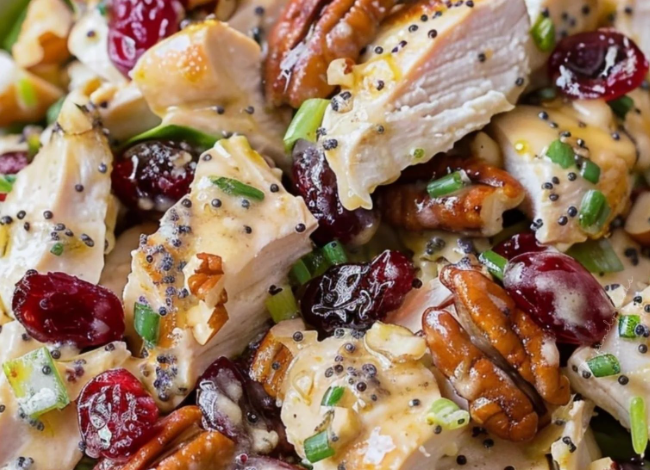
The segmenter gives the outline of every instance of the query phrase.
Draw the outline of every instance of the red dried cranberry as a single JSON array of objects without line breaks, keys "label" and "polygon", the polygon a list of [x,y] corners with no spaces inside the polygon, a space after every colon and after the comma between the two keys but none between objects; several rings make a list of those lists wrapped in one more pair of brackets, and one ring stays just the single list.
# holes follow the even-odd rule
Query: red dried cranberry
[{"label": "red dried cranberry", "polygon": [[601,341],[610,328],[615,316],[616,311],[604,290],[591,274],[570,256],[557,252],[548,251],[544,252],[529,252],[514,257],[507,265],[504,275],[503,284],[508,293],[522,310],[529,313],[538,324],[554,333],[558,341],[572,344],[591,345]]},{"label": "red dried cranberry", "polygon": [[335,175],[325,158],[324,153],[308,141],[300,140],[294,148],[293,177],[296,191],[305,201],[309,210],[319,223],[319,227],[313,235],[314,240],[320,244],[325,244],[336,239],[347,244],[363,231],[371,228],[376,221],[376,212],[360,209],[349,211],[342,206],[338,193],[338,187]]},{"label": "red dried cranberry", "polygon": [[549,60],[549,73],[552,80],[566,96],[576,99],[603,99],[612,100],[620,97],[640,86],[644,80],[650,66],[644,54],[630,38],[613,29],[602,29],[595,31],[582,33],[566,37],[558,45]]},{"label": "red dried cranberry", "polygon": [[22,324],[30,335],[41,342],[58,342],[71,343],[80,348],[102,345],[122,338],[125,328],[123,307],[119,299],[108,289],[90,283],[64,273],[54,273],[40,274],[31,269],[16,285],[13,298],[12,307],[17,320]]},{"label": "red dried cranberry", "polygon": [[533,233],[529,232],[525,232],[523,233],[515,234],[510,238],[500,243],[493,248],[493,251],[509,260],[520,254],[531,252],[540,252],[548,250],[548,247],[539,243]]},{"label": "red dried cranberry", "polygon": [[94,378],[86,384],[79,395],[77,412],[80,430],[87,454],[94,458],[103,457],[117,461],[124,461],[159,432],[156,426],[159,411],[153,399],[147,392],[137,378],[125,369],[114,369],[103,373]]},{"label": "red dried cranberry", "polygon": [[322,334],[330,334],[337,328],[351,328],[359,330],[365,330],[371,327],[376,321],[384,319],[388,313],[398,308],[402,303],[407,293],[411,290],[414,277],[414,269],[408,258],[399,252],[387,250],[375,258],[370,264],[344,264],[331,267],[321,276],[309,282],[300,303],[303,317]]},{"label": "red dried cranberry", "polygon": [[144,52],[161,40],[173,34],[179,30],[179,21],[183,13],[183,4],[176,0],[110,0],[109,8],[108,54],[114,65],[125,75],[134,67],[137,61]]},{"label": "red dried cranberry", "polygon": [[186,144],[167,141],[149,141],[137,144],[126,151],[120,160],[116,162],[111,176],[113,190],[122,202],[129,207],[136,207],[144,212],[152,210],[163,212],[189,192],[191,183],[193,179],[199,152],[198,150]]},{"label": "red dried cranberry", "polygon": [[[14,175],[24,168],[29,164],[28,153],[26,152],[10,152],[0,155],[0,175]],[[0,193],[0,202],[5,201],[7,193]]]}]

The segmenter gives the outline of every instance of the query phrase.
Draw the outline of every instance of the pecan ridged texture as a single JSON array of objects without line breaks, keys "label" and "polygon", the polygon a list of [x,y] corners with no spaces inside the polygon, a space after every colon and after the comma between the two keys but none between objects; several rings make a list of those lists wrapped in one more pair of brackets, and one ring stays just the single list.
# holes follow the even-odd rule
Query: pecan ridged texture
[{"label": "pecan ridged texture", "polygon": [[290,0],[269,36],[268,42],[269,52],[264,65],[265,90],[267,98],[272,105],[279,106],[287,103],[296,109],[307,99],[328,97],[336,88],[327,83],[327,68],[333,60],[342,58],[353,61],[357,60],[361,51],[375,36],[381,22],[396,4],[396,0]]},{"label": "pecan ridged texture", "polygon": [[[207,297],[224,275],[222,258],[216,255],[205,253],[198,253],[197,258],[202,261],[199,266],[189,278],[188,283],[191,293],[204,302]],[[227,293],[224,288],[220,294],[212,314],[208,321],[208,325],[212,331],[212,337],[225,325],[229,317],[224,305],[228,299]]]}]

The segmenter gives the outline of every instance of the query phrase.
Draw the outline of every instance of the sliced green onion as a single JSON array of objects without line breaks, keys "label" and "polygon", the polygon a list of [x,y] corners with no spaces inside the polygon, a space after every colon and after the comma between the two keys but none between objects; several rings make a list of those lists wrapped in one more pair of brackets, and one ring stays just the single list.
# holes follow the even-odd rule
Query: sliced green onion
[{"label": "sliced green onion", "polygon": [[312,276],[312,278],[320,276],[326,272],[331,266],[328,259],[324,255],[320,250],[316,250],[306,255],[302,258],[304,262],[309,270]]},{"label": "sliced green onion", "polygon": [[335,406],[339,403],[343,396],[345,391],[345,387],[341,386],[330,386],[327,390],[323,397],[321,402],[321,406]]},{"label": "sliced green onion", "polygon": [[599,355],[587,361],[587,365],[594,376],[598,378],[610,376],[619,374],[621,370],[618,359],[613,355],[608,353],[606,354]]},{"label": "sliced green onion", "polygon": [[54,244],[50,250],[50,251],[53,255],[58,256],[62,255],[63,251],[64,251],[64,247],[63,243],[59,242],[58,242]]},{"label": "sliced green onion", "polygon": [[624,267],[618,256],[613,249],[609,240],[604,238],[596,240],[591,240],[578,244],[572,246],[567,253],[575,259],[589,271],[593,273],[607,273],[622,272]]},{"label": "sliced green onion", "polygon": [[328,458],[334,455],[335,451],[330,445],[327,431],[322,431],[308,438],[304,442],[304,446],[306,458],[312,463],[315,463]]},{"label": "sliced green onion", "polygon": [[108,16],[107,15],[107,6],[105,1],[103,0],[97,4],[97,8],[100,14],[104,17]]},{"label": "sliced green onion", "polygon": [[556,88],[552,86],[553,87],[548,87],[538,90],[537,95],[541,101],[551,101],[557,98],[557,90]]},{"label": "sliced green onion", "polygon": [[0,14],[0,43],[3,49],[10,52],[13,46],[17,41],[27,14],[29,0],[6,0],[2,2],[2,14]]},{"label": "sliced green onion", "polygon": [[2,365],[4,372],[22,411],[26,414],[34,418],[54,409],[61,409],[69,404],[70,400],[67,389],[51,356],[49,351],[46,347],[42,347],[15,359],[7,361]]},{"label": "sliced green onion", "polygon": [[58,118],[60,111],[65,100],[65,97],[62,97],[56,102],[47,110],[46,117],[47,124],[50,125],[54,123]]},{"label": "sliced green onion", "polygon": [[292,120],[283,139],[286,153],[290,154],[296,142],[302,138],[311,142],[315,142],[317,137],[316,133],[318,128],[321,124],[324,114],[330,102],[329,100],[316,98],[306,100],[302,104]]},{"label": "sliced green onion", "polygon": [[332,265],[336,265],[346,263],[348,259],[345,249],[339,241],[334,241],[329,243],[322,248],[322,251],[325,257],[330,263]]},{"label": "sliced green onion", "polygon": [[596,233],[602,228],[610,214],[610,209],[604,194],[598,190],[589,190],[582,199],[581,206],[579,212],[579,222],[582,228],[592,233]]},{"label": "sliced green onion", "polygon": [[424,157],[425,153],[424,149],[420,148],[416,148],[411,151],[411,154],[414,159],[420,159]]},{"label": "sliced green onion", "polygon": [[465,181],[467,181],[467,177],[460,171],[456,171],[436,180],[431,181],[427,187],[427,191],[432,198],[441,197],[456,192],[465,186]]},{"label": "sliced green onion", "polygon": [[593,162],[585,159],[582,163],[580,170],[580,174],[581,174],[583,178],[592,183],[597,184],[599,181],[601,173],[601,170],[599,166]]},{"label": "sliced green onion", "polygon": [[543,52],[550,52],[554,49],[556,41],[555,36],[555,26],[553,20],[549,17],[542,15],[541,14],[531,29],[531,35],[538,49]]},{"label": "sliced green onion", "polygon": [[31,108],[35,107],[38,103],[36,92],[32,83],[28,78],[21,78],[16,83],[18,99],[23,106],[27,108]]},{"label": "sliced green onion", "polygon": [[563,168],[566,169],[575,164],[575,152],[571,146],[558,140],[554,140],[550,145],[546,153],[549,159]]},{"label": "sliced green onion", "polygon": [[438,425],[447,430],[454,430],[469,424],[469,413],[465,410],[461,409],[457,404],[450,400],[445,398],[440,398],[434,402],[426,416],[427,423],[430,425]]},{"label": "sliced green onion", "polygon": [[489,250],[482,253],[479,257],[480,262],[485,265],[490,273],[498,279],[502,280],[507,263],[507,259],[493,251]]},{"label": "sliced green onion", "polygon": [[264,192],[254,187],[234,179],[223,177],[210,177],[211,182],[227,194],[235,196],[240,196],[259,201],[264,200],[265,196]]},{"label": "sliced green onion", "polygon": [[40,137],[37,133],[32,133],[27,135],[26,140],[28,147],[28,154],[30,159],[36,155],[40,149],[41,146]]},{"label": "sliced green onion", "polygon": [[619,317],[618,326],[618,332],[620,337],[627,338],[631,339],[632,338],[637,338],[636,329],[640,322],[640,315],[623,315]]},{"label": "sliced green onion", "polygon": [[608,102],[608,104],[612,110],[619,118],[624,120],[629,111],[635,108],[635,103],[633,99],[627,95],[622,97]]},{"label": "sliced green onion", "polygon": [[159,335],[160,316],[149,306],[141,303],[135,303],[134,310],[134,327],[136,332],[146,341],[148,345],[152,346],[157,343]]},{"label": "sliced green onion", "polygon": [[632,444],[635,452],[640,455],[644,455],[648,442],[648,433],[646,412],[644,399],[641,397],[633,397],[630,402],[630,430],[632,438]]},{"label": "sliced green onion", "polygon": [[289,275],[293,285],[301,286],[307,283],[312,277],[310,272],[307,266],[304,261],[300,258],[292,267]]},{"label": "sliced green onion", "polygon": [[298,317],[299,309],[294,294],[289,286],[283,286],[275,293],[266,299],[265,304],[274,322],[276,323]]},{"label": "sliced green onion", "polygon": [[13,185],[16,179],[16,175],[0,175],[0,193],[9,193],[13,189]]},{"label": "sliced green onion", "polygon": [[150,140],[159,140],[184,141],[194,145],[203,149],[207,149],[212,148],[219,138],[202,132],[196,129],[188,127],[176,125],[170,125],[162,124],[147,131],[131,138],[122,144],[119,148],[124,148],[129,147],[137,143]]}]

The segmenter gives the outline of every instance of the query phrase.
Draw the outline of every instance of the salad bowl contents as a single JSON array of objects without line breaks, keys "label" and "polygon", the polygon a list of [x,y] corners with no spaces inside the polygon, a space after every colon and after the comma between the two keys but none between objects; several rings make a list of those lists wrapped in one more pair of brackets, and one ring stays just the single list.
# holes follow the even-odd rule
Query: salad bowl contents
[{"label": "salad bowl contents", "polygon": [[0,470],[638,470],[650,464],[650,390],[647,379],[650,339],[650,51],[648,0],[404,0],[0,0]]}]

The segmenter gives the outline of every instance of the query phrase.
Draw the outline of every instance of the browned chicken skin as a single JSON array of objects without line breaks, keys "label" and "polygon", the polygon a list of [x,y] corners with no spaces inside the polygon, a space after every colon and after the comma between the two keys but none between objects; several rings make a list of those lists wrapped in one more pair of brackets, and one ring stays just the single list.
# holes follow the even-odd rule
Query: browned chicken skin
[{"label": "browned chicken skin", "polygon": [[285,8],[282,15],[271,32],[268,39],[269,52],[264,66],[265,88],[267,99],[272,104],[276,106],[288,104],[297,109],[307,98],[324,98],[331,94],[335,88],[327,83],[327,69],[331,61],[341,58],[356,61],[362,48],[368,44],[376,34],[379,25],[397,2],[394,0],[291,0]]}]

